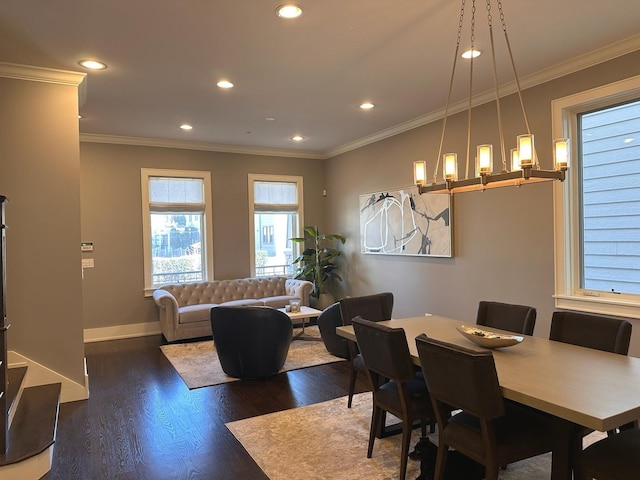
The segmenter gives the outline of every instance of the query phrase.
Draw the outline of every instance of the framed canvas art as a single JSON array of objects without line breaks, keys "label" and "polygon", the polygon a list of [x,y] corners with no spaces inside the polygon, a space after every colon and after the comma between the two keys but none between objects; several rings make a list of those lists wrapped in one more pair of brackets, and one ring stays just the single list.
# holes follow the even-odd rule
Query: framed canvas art
[{"label": "framed canvas art", "polygon": [[405,255],[423,256],[452,257],[451,212],[451,198],[449,194],[418,193],[417,187],[409,187],[405,189],[391,190],[360,195],[359,199],[361,252],[368,254]]}]

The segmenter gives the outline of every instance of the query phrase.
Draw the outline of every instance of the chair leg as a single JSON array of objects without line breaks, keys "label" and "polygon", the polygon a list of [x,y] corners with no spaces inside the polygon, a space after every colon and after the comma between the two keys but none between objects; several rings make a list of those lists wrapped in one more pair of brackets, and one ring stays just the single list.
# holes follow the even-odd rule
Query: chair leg
[{"label": "chair leg", "polygon": [[434,480],[444,480],[446,462],[448,454],[448,445],[439,442],[436,460],[435,471],[434,476]]},{"label": "chair leg", "polygon": [[368,447],[367,454],[367,458],[371,458],[375,440],[376,435],[380,428],[381,423],[383,414],[383,410],[381,408],[374,406],[373,408]]},{"label": "chair leg", "polygon": [[348,403],[347,407],[351,409],[352,403],[352,401],[355,389],[356,382],[357,376],[357,370],[352,363],[351,367],[350,380],[349,386]]},{"label": "chair leg", "polygon": [[411,433],[412,429],[412,422],[405,418],[403,421],[402,437],[401,458],[399,477],[400,480],[405,480],[406,473],[407,467]]}]

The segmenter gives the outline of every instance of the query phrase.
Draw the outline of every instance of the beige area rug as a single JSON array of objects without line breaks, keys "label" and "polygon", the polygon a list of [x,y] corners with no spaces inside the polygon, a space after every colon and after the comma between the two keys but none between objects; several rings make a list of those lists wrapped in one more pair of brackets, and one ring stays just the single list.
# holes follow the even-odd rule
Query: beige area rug
[{"label": "beige area rug", "polygon": [[[401,436],[397,435],[375,441],[372,459],[366,458],[371,409],[371,393],[355,395],[352,409],[346,408],[346,397],[313,405],[228,423],[226,425],[268,477],[272,480],[291,480],[295,479],[316,480],[375,480],[397,479],[400,462],[399,456]],[[508,465],[507,469],[500,472],[500,480],[549,480],[551,470],[551,453]],[[420,463],[409,459],[406,480],[416,479],[420,473]],[[411,442],[411,449],[420,438],[420,430],[415,429]],[[590,435],[586,444],[605,435],[598,432]],[[437,444],[437,434],[430,434],[431,440]]]},{"label": "beige area rug", "polygon": [[[223,372],[212,340],[198,342],[164,345],[160,346],[163,353],[189,388],[192,389],[240,380],[229,376]],[[344,360],[328,353],[322,341],[310,341],[294,340],[291,344],[287,358],[281,372],[294,370]],[[305,328],[305,334],[320,338],[318,326],[309,326]],[[294,328],[294,336],[299,332],[300,328]]]}]

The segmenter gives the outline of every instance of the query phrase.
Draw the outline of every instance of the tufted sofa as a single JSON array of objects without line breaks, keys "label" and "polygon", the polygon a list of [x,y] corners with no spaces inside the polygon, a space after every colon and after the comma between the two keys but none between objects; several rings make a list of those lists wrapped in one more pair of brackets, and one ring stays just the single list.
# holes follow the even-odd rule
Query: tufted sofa
[{"label": "tufted sofa", "polygon": [[229,280],[219,280],[169,285],[164,285],[152,293],[159,310],[159,319],[162,332],[168,342],[211,335],[210,310],[218,305],[230,306],[242,306],[259,305],[282,308],[292,299],[299,298],[302,305],[309,305],[309,298],[314,285],[310,282],[282,277],[261,277]]}]

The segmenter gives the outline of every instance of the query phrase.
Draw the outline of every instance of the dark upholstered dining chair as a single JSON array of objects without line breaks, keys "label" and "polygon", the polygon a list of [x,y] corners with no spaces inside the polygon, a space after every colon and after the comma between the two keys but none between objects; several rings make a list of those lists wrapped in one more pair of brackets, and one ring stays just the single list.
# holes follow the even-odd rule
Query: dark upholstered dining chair
[{"label": "dark upholstered dining chair", "polygon": [[368,447],[367,458],[371,458],[376,434],[381,428],[385,412],[389,412],[402,420],[402,444],[401,449],[400,480],[405,479],[412,426],[415,421],[421,420],[422,436],[426,436],[426,425],[433,422],[434,414],[422,373],[416,373],[412,362],[404,330],[400,328],[391,328],[357,317],[351,320],[358,344],[373,390],[373,408]]},{"label": "dark upholstered dining chair", "polygon": [[[476,351],[433,339],[421,334],[415,339],[423,372],[438,423],[439,441],[434,480],[443,480],[447,456],[450,447],[485,466],[486,480],[494,480],[498,478],[500,467],[510,463],[552,451],[552,420],[550,416],[541,414],[534,410],[503,399],[492,353],[488,351]],[[451,410],[460,412],[450,416]]]},{"label": "dark upholstered dining chair", "polygon": [[336,327],[343,326],[340,304],[337,302],[323,310],[317,319],[317,325],[319,329],[322,340],[328,352],[338,357],[346,359],[350,359],[349,346],[349,341],[343,337],[338,336],[336,332]]},{"label": "dark upholstered dining chair", "polygon": [[594,349],[625,355],[628,354],[632,328],[631,323],[623,319],[569,311],[555,311],[552,316],[549,339]]},{"label": "dark upholstered dining chair", "polygon": [[[350,297],[339,300],[342,319],[344,325],[350,325],[353,318],[360,316],[371,321],[382,321],[391,319],[392,314],[394,298],[392,292],[385,292],[366,296]],[[358,371],[365,373],[364,363],[358,349],[357,345],[353,342],[349,342],[351,368],[348,399],[348,408],[351,408],[357,377]]]},{"label": "dark upholstered dining chair", "polygon": [[594,478],[598,480],[627,480],[640,478],[640,430],[636,428],[612,435],[604,439],[593,443],[578,455],[574,471],[576,480],[590,480]]},{"label": "dark upholstered dining chair", "polygon": [[[555,311],[552,316],[549,339],[575,345],[623,355],[627,355],[632,331],[632,324],[624,319],[584,313],[567,311]],[[627,429],[637,427],[639,422],[623,425],[620,429]],[[582,432],[584,436],[592,431],[586,428]],[[612,435],[615,431],[609,431],[608,435]]]},{"label": "dark upholstered dining chair", "polygon": [[533,335],[536,319],[537,312],[535,308],[527,306],[497,302],[489,301],[479,301],[476,324],[527,335]]},{"label": "dark upholstered dining chair", "polygon": [[292,338],[293,329],[291,320],[285,313],[273,308],[260,306],[230,307],[219,306],[211,309],[211,322],[213,339],[223,372],[232,377],[247,379],[259,379],[268,377],[278,373],[283,366],[287,357]]}]

